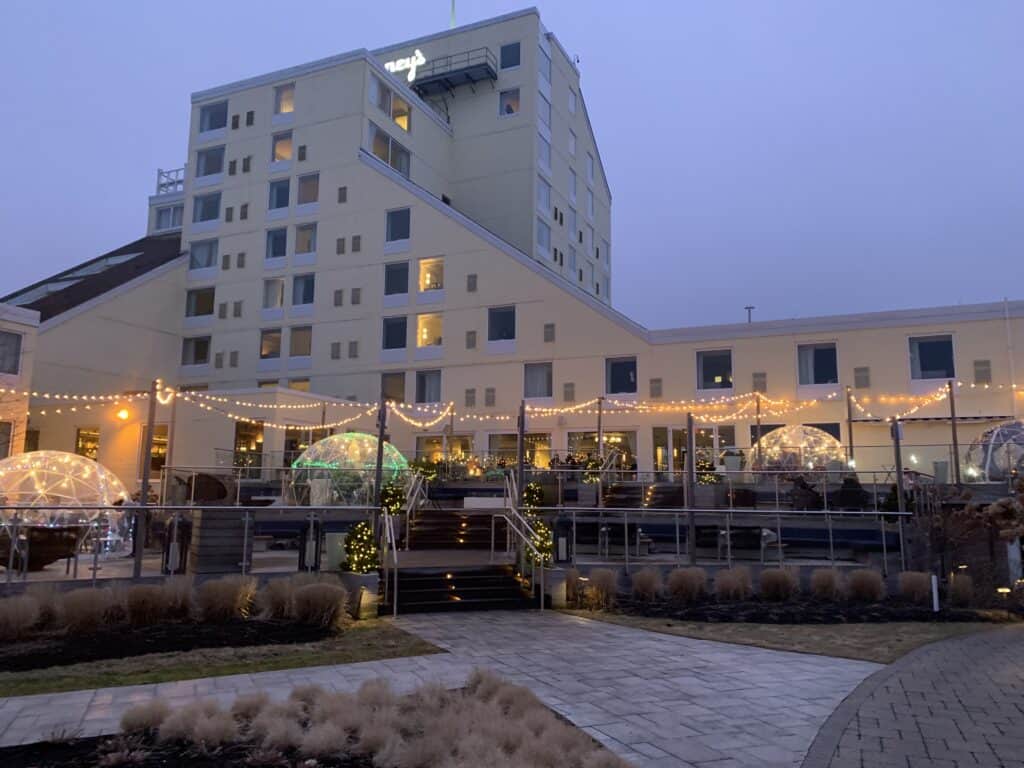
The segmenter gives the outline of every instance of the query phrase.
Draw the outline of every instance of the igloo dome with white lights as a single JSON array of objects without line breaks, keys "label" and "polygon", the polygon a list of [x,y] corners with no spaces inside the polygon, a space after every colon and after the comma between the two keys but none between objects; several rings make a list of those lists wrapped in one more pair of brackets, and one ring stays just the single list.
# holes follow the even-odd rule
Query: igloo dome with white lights
[{"label": "igloo dome with white lights", "polygon": [[775,429],[762,436],[755,448],[755,455],[759,448],[761,463],[764,469],[777,470],[821,469],[826,467],[831,463],[844,461],[845,455],[842,444],[832,435],[818,428],[805,425],[791,425]]},{"label": "igloo dome with white lights", "polygon": [[[292,489],[296,499],[305,498],[302,489],[308,487],[310,503],[367,503],[374,479],[378,441],[374,435],[360,432],[347,432],[329,436],[311,445],[293,462]],[[386,441],[383,445],[382,479],[384,485],[402,481],[404,473],[408,470],[408,462],[399,450]]]},{"label": "igloo dome with white lights", "polygon": [[102,509],[129,500],[129,495],[123,483],[109,470],[94,460],[76,454],[59,451],[43,450],[20,454],[0,461],[0,497],[5,505],[25,507],[19,510],[0,510],[0,514],[6,521],[17,514],[21,524],[45,526],[80,525],[89,523],[101,516],[123,517],[122,512]]},{"label": "igloo dome with white lights", "polygon": [[1004,481],[1015,471],[1020,475],[1024,474],[1024,421],[1013,421],[1000,424],[987,430],[974,440],[968,450],[966,457],[967,472],[968,479],[986,481]]}]

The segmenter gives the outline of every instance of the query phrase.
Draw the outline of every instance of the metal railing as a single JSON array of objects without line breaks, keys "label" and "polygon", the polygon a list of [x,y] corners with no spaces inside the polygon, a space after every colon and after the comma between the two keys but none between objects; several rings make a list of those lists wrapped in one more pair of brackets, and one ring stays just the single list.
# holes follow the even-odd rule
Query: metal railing
[{"label": "metal railing", "polygon": [[162,169],[157,170],[156,194],[159,195],[184,192],[185,167],[178,168],[166,170]]},{"label": "metal railing", "polygon": [[486,65],[490,67],[492,73],[496,76],[497,70],[497,59],[489,48],[483,47],[432,59],[425,64],[418,67],[416,79],[414,84],[432,78],[461,71],[473,67]]},{"label": "metal railing", "polygon": [[[525,561],[529,559],[531,592],[538,587],[537,573],[539,569],[539,609],[544,611],[545,597],[544,570],[545,566],[544,557],[533,542],[538,538],[536,532],[518,510],[518,494],[517,481],[513,473],[507,473],[504,485],[505,497],[504,496],[506,514],[500,514],[506,521],[507,536],[514,535],[513,541],[517,541],[519,545],[517,556],[521,571],[525,572]],[[494,516],[492,516],[491,558],[493,562],[494,552]],[[526,558],[526,550],[533,554],[532,558]]]},{"label": "metal railing", "polygon": [[405,518],[405,547],[408,552],[411,535],[411,527],[415,513],[419,509],[420,505],[428,499],[427,484],[426,480],[419,474],[412,474],[407,489],[407,498],[404,512]]},{"label": "metal railing", "polygon": [[[384,572],[384,598],[385,604],[390,596],[392,603],[392,613],[395,618],[398,614],[399,565],[398,544],[394,528],[393,515],[384,509],[382,523],[384,530],[381,565]],[[392,559],[393,567],[388,564],[389,551]],[[393,571],[394,582],[392,586],[390,577]]]}]

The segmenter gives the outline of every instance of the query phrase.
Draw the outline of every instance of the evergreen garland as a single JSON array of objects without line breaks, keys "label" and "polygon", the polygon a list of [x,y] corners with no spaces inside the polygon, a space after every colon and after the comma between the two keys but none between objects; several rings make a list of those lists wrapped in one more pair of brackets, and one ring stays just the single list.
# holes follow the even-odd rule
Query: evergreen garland
[{"label": "evergreen garland", "polygon": [[[523,504],[524,516],[536,535],[533,537],[532,544],[540,554],[541,564],[552,563],[554,546],[552,530],[536,510],[543,503],[543,490],[538,482],[530,482],[523,490]],[[526,554],[528,561],[532,563],[536,558],[533,552],[528,550]]]}]

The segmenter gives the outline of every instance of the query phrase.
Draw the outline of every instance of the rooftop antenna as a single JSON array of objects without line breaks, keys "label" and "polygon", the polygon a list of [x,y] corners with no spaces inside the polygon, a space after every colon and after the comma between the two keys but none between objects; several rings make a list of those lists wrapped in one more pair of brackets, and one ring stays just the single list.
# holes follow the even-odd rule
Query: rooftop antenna
[{"label": "rooftop antenna", "polygon": [[455,0],[451,0],[450,23],[450,29],[454,29],[456,25],[456,17]]},{"label": "rooftop antenna", "polygon": [[743,308],[747,311],[747,322],[750,323],[752,322],[752,312],[756,307],[753,305],[747,305]]}]

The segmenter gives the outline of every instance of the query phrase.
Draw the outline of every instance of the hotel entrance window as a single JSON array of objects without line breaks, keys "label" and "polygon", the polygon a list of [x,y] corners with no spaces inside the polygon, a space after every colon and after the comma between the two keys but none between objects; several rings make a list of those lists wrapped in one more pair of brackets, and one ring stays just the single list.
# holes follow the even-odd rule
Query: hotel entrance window
[{"label": "hotel entrance window", "polygon": [[697,365],[698,389],[730,389],[733,387],[731,350],[714,350],[697,352]]}]

